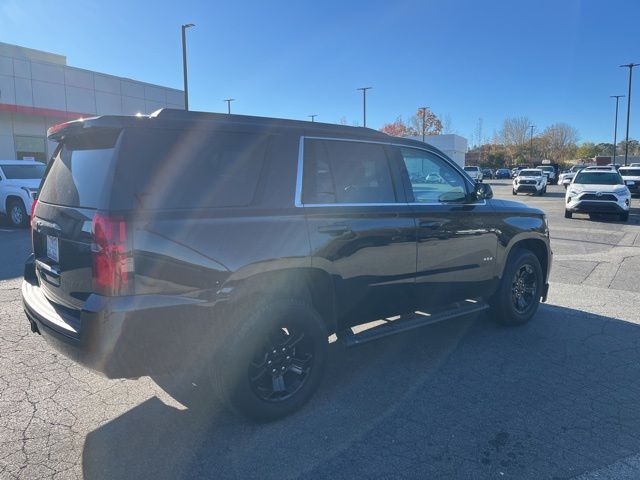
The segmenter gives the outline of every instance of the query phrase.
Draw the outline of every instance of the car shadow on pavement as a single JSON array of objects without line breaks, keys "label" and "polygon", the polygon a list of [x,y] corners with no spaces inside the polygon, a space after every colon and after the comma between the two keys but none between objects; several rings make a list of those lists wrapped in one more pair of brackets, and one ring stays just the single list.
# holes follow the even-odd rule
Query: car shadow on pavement
[{"label": "car shadow on pavement", "polygon": [[310,403],[298,413],[272,424],[252,424],[236,417],[212,403],[208,408],[176,409],[154,397],[89,433],[83,449],[83,471],[86,478],[342,478],[366,477],[451,478],[478,478],[491,477],[532,478],[569,477],[604,466],[636,453],[640,448],[640,397],[639,326],[630,322],[544,304],[531,324],[513,328],[498,327],[487,317],[456,320],[347,350],[334,342],[324,383]]}]

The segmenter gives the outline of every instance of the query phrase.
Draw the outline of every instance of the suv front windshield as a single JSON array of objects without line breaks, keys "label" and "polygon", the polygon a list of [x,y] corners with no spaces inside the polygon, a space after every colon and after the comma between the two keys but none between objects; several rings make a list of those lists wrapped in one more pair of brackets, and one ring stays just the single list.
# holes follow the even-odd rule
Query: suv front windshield
[{"label": "suv front windshield", "polygon": [[7,179],[41,179],[47,166],[41,163],[36,165],[30,164],[32,165],[4,165],[0,166],[4,174]]},{"label": "suv front windshield", "polygon": [[586,171],[578,173],[573,183],[580,184],[614,185],[623,184],[622,177],[616,172],[608,172]]},{"label": "suv front windshield", "polygon": [[520,170],[519,176],[541,176],[542,174],[543,173],[539,170],[522,170],[521,172]]}]

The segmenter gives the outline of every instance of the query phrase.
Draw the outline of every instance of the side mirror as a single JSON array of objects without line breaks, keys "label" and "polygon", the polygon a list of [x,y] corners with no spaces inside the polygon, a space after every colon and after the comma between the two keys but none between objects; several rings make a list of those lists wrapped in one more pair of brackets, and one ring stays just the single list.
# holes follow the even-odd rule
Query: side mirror
[{"label": "side mirror", "polygon": [[484,200],[493,198],[493,193],[490,185],[483,183],[476,183],[475,195],[478,200]]}]

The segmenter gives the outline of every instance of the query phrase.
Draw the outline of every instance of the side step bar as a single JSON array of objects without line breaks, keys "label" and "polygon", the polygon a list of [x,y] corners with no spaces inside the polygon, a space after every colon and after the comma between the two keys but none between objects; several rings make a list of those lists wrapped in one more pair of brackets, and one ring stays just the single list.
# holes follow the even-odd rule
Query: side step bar
[{"label": "side step bar", "polygon": [[405,332],[450,319],[456,318],[479,313],[488,309],[489,305],[485,302],[481,300],[459,302],[455,303],[430,314],[429,313],[417,312],[408,316],[395,317],[395,319],[387,319],[376,322],[378,324],[355,334],[351,327],[340,333],[339,338],[347,347],[351,347],[400,333]]}]

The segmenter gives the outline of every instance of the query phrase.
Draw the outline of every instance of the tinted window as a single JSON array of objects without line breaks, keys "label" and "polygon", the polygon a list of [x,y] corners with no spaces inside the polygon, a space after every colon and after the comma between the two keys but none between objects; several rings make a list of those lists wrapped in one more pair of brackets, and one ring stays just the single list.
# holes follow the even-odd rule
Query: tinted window
[{"label": "tinted window", "polygon": [[523,170],[518,174],[521,176],[541,176],[542,174],[542,172],[538,170]]},{"label": "tinted window", "polygon": [[86,134],[73,138],[66,139],[61,149],[59,149],[47,174],[39,197],[40,201],[55,204],[75,207],[98,208],[103,206],[103,200],[111,183],[111,168],[114,157],[114,146],[118,136],[118,132],[111,132]]},{"label": "tinted window", "polygon": [[640,169],[620,169],[619,172],[622,176],[640,176]]},{"label": "tinted window", "polygon": [[3,171],[4,175],[7,179],[39,179],[43,176],[46,166],[43,164],[36,165],[4,165],[0,167]]},{"label": "tinted window", "polygon": [[468,166],[464,167],[464,170],[470,172],[474,172],[479,170],[479,167],[471,166]]},{"label": "tinted window", "polygon": [[313,140],[306,139],[305,143],[304,160],[303,203],[317,204],[322,203],[394,203],[396,198],[388,162],[383,145],[360,142]]},{"label": "tinted window", "polygon": [[591,184],[610,185],[623,184],[622,177],[616,172],[606,173],[608,172],[599,172],[593,170],[589,171],[583,171],[577,174],[574,180],[574,183],[579,184]]},{"label": "tinted window", "polygon": [[460,202],[466,200],[466,189],[464,177],[456,169],[441,158],[424,151],[408,148],[400,148],[411,182],[414,201],[421,203],[454,202]]},{"label": "tinted window", "polygon": [[112,208],[164,208],[175,209],[245,206],[252,203],[264,163],[269,136],[247,133],[194,130],[132,129],[125,131],[115,176],[115,187]]}]

